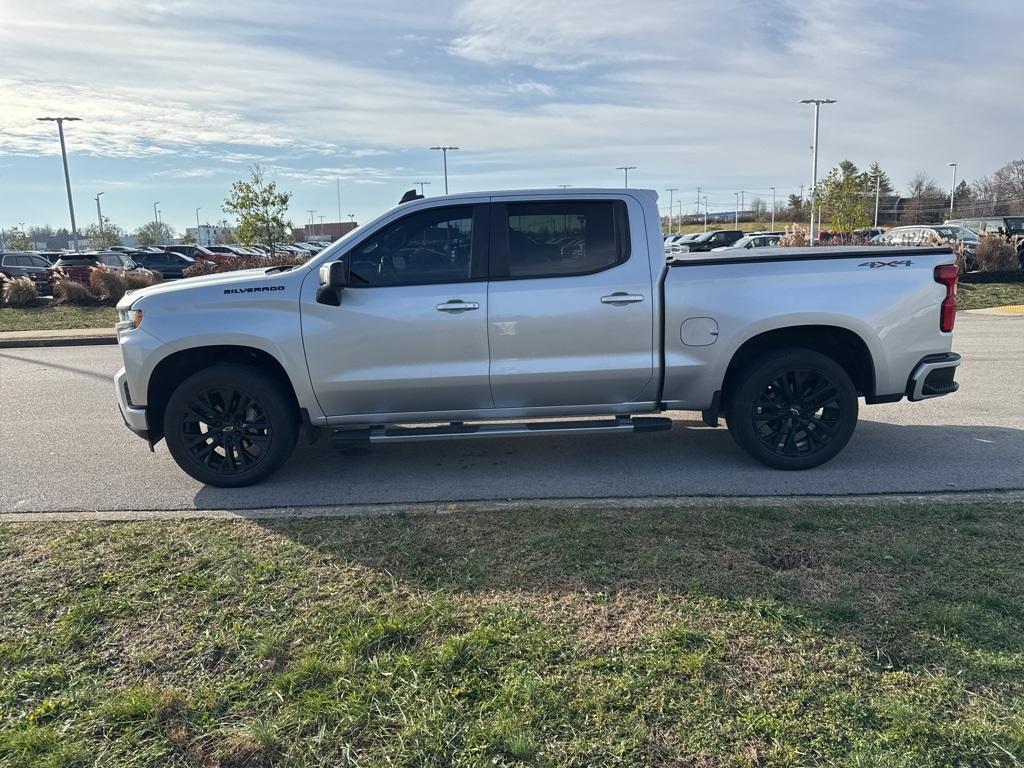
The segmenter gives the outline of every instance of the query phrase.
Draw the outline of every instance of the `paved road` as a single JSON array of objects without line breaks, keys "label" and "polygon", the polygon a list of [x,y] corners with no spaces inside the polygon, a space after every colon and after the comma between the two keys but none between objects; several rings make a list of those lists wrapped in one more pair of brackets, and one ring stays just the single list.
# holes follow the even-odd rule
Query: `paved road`
[{"label": "paved road", "polygon": [[775,472],[761,467],[735,447],[725,428],[706,429],[694,413],[676,413],[673,431],[643,435],[570,436],[378,446],[364,456],[342,456],[325,444],[299,447],[291,461],[271,480],[255,488],[226,490],[204,487],[178,470],[162,443],[153,454],[122,426],[112,392],[111,377],[121,363],[117,347],[0,350],[0,511],[244,509],[291,506],[500,499],[630,496],[843,494],[1024,488],[1024,318],[960,315],[955,348],[966,358],[960,370],[961,391],[951,397],[915,404],[902,403],[862,408],[862,420],[847,450],[827,466],[804,473]]}]

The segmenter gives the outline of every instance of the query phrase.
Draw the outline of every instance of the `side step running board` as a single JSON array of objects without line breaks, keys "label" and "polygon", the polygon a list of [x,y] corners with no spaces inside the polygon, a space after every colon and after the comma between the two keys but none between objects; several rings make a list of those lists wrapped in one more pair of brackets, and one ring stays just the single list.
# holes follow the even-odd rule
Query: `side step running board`
[{"label": "side step running board", "polygon": [[417,427],[413,426],[376,426],[359,429],[342,429],[332,432],[332,443],[337,446],[346,446],[359,443],[396,442],[411,442],[456,439],[498,437],[532,436],[558,434],[585,434],[627,432],[647,432],[671,430],[671,419],[662,417],[618,417],[613,419],[543,422],[469,424],[457,422],[442,426]]}]

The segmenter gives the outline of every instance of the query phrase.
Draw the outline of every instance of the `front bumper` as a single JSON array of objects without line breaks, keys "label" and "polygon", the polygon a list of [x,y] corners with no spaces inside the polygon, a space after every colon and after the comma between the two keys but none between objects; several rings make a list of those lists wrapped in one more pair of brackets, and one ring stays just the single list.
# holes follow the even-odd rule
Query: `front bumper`
[{"label": "front bumper", "polygon": [[124,422],[128,429],[143,439],[149,440],[149,429],[146,408],[132,405],[126,370],[122,367],[115,376],[114,381],[118,405]]},{"label": "front bumper", "polygon": [[958,390],[959,386],[954,379],[956,368],[961,364],[961,356],[952,352],[926,356],[918,364],[909,378],[906,393],[910,401],[918,401],[950,394]]}]

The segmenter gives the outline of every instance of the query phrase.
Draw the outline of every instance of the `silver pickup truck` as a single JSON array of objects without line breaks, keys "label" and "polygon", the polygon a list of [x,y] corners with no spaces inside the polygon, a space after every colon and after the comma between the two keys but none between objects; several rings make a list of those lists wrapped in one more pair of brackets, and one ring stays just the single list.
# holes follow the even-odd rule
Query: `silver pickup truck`
[{"label": "silver pickup truck", "polygon": [[313,441],[327,430],[339,444],[671,429],[665,410],[696,410],[714,427],[723,415],[733,437],[754,459],[777,469],[809,469],[833,458],[852,437],[861,396],[867,404],[930,398],[954,392],[959,356],[950,352],[956,308],[957,266],[949,249],[809,248],[692,254],[665,258],[656,193],[644,190],[572,189],[480,193],[410,200],[347,235],[300,267],[239,271],[189,279],[129,292],[119,304],[118,338],[125,365],[114,378],[119,407],[128,427],[153,445],[163,437],[182,470],[211,486],[243,486],[263,479],[289,459],[300,433]]}]

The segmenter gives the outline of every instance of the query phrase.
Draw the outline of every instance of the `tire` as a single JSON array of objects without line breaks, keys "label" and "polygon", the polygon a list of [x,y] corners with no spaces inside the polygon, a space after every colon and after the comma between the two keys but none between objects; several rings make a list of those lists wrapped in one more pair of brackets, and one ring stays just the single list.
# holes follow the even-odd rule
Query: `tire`
[{"label": "tire", "polygon": [[832,359],[815,351],[788,347],[757,359],[737,373],[732,393],[728,393],[727,423],[734,440],[755,459],[769,467],[784,470],[805,470],[821,465],[835,457],[845,446],[854,432],[858,413],[858,401],[856,389],[848,373]]},{"label": "tire", "polygon": [[224,364],[201,370],[185,380],[172,392],[164,411],[164,433],[169,451],[179,467],[192,477],[206,484],[221,487],[240,487],[257,483],[272,474],[289,458],[295,447],[299,425],[295,404],[290,394],[273,378],[258,369],[244,365]]}]

